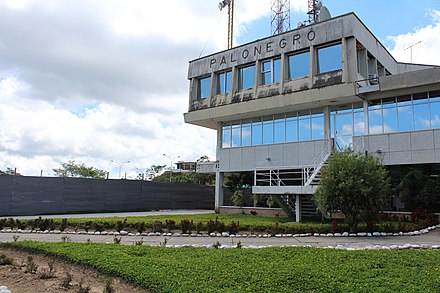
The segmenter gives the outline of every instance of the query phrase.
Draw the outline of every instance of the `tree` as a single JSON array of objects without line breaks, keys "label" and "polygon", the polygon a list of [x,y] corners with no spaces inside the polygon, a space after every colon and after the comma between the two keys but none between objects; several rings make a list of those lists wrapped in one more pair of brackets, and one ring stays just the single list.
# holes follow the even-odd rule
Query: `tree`
[{"label": "tree", "polygon": [[107,171],[95,168],[96,167],[88,167],[83,163],[77,163],[76,164],[74,160],[70,160],[66,163],[61,163],[61,168],[57,169],[53,169],[56,176],[61,177],[70,177],[87,178],[102,179],[106,178]]},{"label": "tree", "polygon": [[323,167],[321,174],[321,181],[314,196],[314,200],[320,212],[324,214],[340,211],[345,215],[345,219],[350,228],[350,232],[356,232],[359,220],[373,221],[377,216],[379,211],[383,209],[386,205],[391,188],[388,172],[378,159],[371,155],[366,155],[354,152],[349,148],[340,151],[334,151],[328,161],[328,165]]},{"label": "tree", "polygon": [[16,170],[9,167],[7,167],[6,171],[1,171],[0,169],[0,175],[10,175],[17,176],[21,176],[23,175],[17,172],[16,171]]},{"label": "tree", "polygon": [[[146,177],[146,179],[150,181],[155,179],[156,177],[160,175],[166,166],[167,165],[153,165],[145,171]],[[142,177],[142,175],[140,173],[138,177]]]},{"label": "tree", "polygon": [[236,206],[244,206],[246,202],[244,190],[252,185],[252,174],[250,173],[240,173],[239,175],[233,174],[232,175],[227,177],[225,182],[225,186],[233,193],[231,197],[231,199],[232,203]]}]

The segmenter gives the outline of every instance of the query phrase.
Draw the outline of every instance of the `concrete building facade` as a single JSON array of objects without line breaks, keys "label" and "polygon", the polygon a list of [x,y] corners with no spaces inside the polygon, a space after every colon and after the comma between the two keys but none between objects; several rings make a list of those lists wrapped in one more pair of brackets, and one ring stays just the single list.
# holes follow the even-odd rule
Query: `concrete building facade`
[{"label": "concrete building facade", "polygon": [[380,157],[385,165],[421,164],[440,164],[440,66],[398,63],[354,13],[344,15],[303,27],[194,60],[189,63],[188,77],[190,84],[188,112],[184,114],[185,122],[217,130],[217,160],[210,171],[216,171],[216,210],[223,204],[222,186],[225,174],[251,171],[254,175],[253,193],[274,195],[284,210],[290,210],[299,222],[318,184],[319,171],[333,148],[351,146],[354,150],[372,153]]}]

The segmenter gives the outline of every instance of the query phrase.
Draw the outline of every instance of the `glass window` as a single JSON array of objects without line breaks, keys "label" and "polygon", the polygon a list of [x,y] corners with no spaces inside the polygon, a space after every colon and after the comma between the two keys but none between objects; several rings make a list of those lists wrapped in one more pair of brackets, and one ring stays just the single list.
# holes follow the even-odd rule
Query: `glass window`
[{"label": "glass window", "polygon": [[331,46],[317,49],[317,54],[318,74],[332,71],[341,70],[342,68],[342,48],[341,44]]},{"label": "glass window", "polygon": [[243,67],[245,68],[240,68],[239,73],[239,90],[249,89],[254,87],[255,75],[255,65],[251,65],[253,66]]},{"label": "glass window", "polygon": [[[404,131],[413,130],[413,115],[412,106],[410,105],[411,106],[398,107],[398,123],[399,131]],[[406,103],[406,100],[405,102],[402,103]]]},{"label": "glass window", "polygon": [[251,123],[244,123],[242,126],[242,146],[250,146],[251,144]]},{"label": "glass window", "polygon": [[220,73],[218,74],[217,79],[217,89],[216,93],[219,94],[227,94],[231,91],[232,71],[225,71],[227,72]]},{"label": "glass window", "polygon": [[279,119],[276,119],[274,122],[274,142],[276,143],[280,143],[285,142],[285,119],[283,118]]},{"label": "glass window", "polygon": [[438,102],[436,103],[430,103],[430,118],[431,116],[430,123],[432,128],[439,128],[440,126],[440,103]]},{"label": "glass window", "polygon": [[414,107],[414,129],[416,130],[427,129],[431,127],[430,122],[429,108],[428,104],[415,104]]},{"label": "glass window", "polygon": [[431,102],[433,102],[440,101],[440,91],[436,91],[438,92],[429,92],[429,97]]},{"label": "glass window", "polygon": [[383,131],[382,124],[383,126],[382,119],[382,110],[380,109],[369,109],[369,133],[372,134],[378,134],[383,132]]},{"label": "glass window", "polygon": [[299,133],[298,137],[300,141],[309,140],[311,140],[311,122],[310,115],[299,116]]},{"label": "glass window", "polygon": [[353,127],[352,122],[353,124],[352,118],[352,114],[350,113],[348,114],[338,114],[335,116],[336,122],[335,120],[336,126],[336,135],[352,135],[353,131]]},{"label": "glass window", "polygon": [[205,77],[207,78],[202,78],[197,81],[199,81],[198,88],[198,93],[197,98],[200,99],[204,99],[210,97],[211,79],[211,77]]},{"label": "glass window", "polygon": [[269,119],[263,122],[263,144],[272,144],[273,142],[273,120],[271,117],[269,121]]},{"label": "glass window", "polygon": [[253,145],[257,145],[262,144],[262,122],[258,121],[254,122],[252,122],[252,137],[251,144]]},{"label": "glass window", "polygon": [[311,131],[312,139],[323,139],[324,137],[324,118],[322,114],[316,114],[311,116]]},{"label": "glass window", "polygon": [[298,141],[298,124],[297,117],[289,117],[287,118],[286,119],[286,142],[294,142]]},{"label": "glass window", "polygon": [[225,148],[231,147],[231,126],[224,126],[222,130],[222,147]]},{"label": "glass window", "polygon": [[361,112],[355,112],[354,115],[354,135],[363,135],[365,131],[364,130],[364,115],[363,111]]},{"label": "glass window", "polygon": [[233,125],[232,128],[232,147],[237,147],[241,146],[241,126],[240,124],[238,125]]},{"label": "glass window", "polygon": [[386,133],[394,132],[398,130],[397,123],[397,114],[396,107],[392,107],[394,108],[387,108],[383,109],[383,132]]},{"label": "glass window", "polygon": [[290,80],[300,78],[308,77],[310,73],[310,52],[308,51],[306,52],[289,56],[288,59],[288,79]]},{"label": "glass window", "polygon": [[275,60],[271,60],[263,62],[261,66],[262,80],[262,85],[265,85],[273,83],[280,82],[281,68],[281,63],[280,59],[273,59]]}]

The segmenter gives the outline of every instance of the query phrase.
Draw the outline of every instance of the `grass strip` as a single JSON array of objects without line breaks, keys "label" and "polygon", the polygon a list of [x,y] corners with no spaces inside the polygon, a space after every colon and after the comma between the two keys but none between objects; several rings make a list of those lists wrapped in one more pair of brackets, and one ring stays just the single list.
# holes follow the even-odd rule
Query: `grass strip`
[{"label": "grass strip", "polygon": [[82,264],[94,267],[99,270],[128,280],[156,292],[439,292],[440,284],[440,250],[371,251],[348,251],[328,249],[293,247],[276,247],[261,249],[216,249],[194,248],[171,248],[144,246],[126,246],[111,244],[87,243],[47,243],[23,241],[3,245],[43,252],[61,257]]}]

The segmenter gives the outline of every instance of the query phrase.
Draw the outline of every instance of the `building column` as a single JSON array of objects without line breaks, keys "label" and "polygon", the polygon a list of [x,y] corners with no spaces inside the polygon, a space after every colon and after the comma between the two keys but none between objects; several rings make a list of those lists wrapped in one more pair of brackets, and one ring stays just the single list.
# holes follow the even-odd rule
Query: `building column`
[{"label": "building column", "polygon": [[224,181],[224,173],[220,172],[220,171],[218,168],[216,171],[216,175],[215,194],[215,210],[218,214],[219,210],[219,207],[224,205],[223,183]]},{"label": "building column", "polygon": [[296,217],[295,221],[297,222],[301,222],[301,211],[300,196],[301,195],[297,194],[295,196],[295,217]]},{"label": "building column", "polygon": [[[332,132],[331,125],[331,115],[330,106],[326,106],[323,108],[324,120],[324,138],[326,142],[329,142],[331,139],[331,130]],[[329,143],[328,146],[328,152],[330,153],[332,151],[333,145]]]}]

